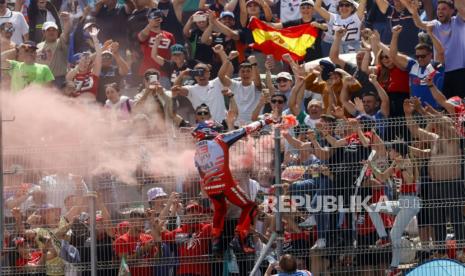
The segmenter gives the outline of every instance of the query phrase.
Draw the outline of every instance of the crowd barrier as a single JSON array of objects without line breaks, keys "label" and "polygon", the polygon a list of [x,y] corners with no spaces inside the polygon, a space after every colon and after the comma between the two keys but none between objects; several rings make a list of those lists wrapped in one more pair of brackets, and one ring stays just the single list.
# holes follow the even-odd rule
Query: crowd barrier
[{"label": "crowd barrier", "polygon": [[[355,138],[347,123],[338,123],[332,127],[341,137],[350,137],[336,147],[330,145],[330,160],[316,162],[310,155],[315,152],[308,144],[308,133],[293,131],[306,145],[298,148],[283,135],[274,136],[273,130],[250,136],[235,144],[230,151],[230,163],[236,182],[257,202],[259,211],[253,233],[257,254],[246,255],[230,250],[227,245],[233,234],[241,210],[234,206],[229,206],[225,226],[224,251],[221,257],[211,255],[209,237],[183,236],[158,244],[159,254],[122,260],[115,254],[114,239],[127,230],[129,216],[136,208],[150,214],[147,193],[151,188],[161,187],[168,196],[173,192],[178,193],[179,212],[167,218],[166,227],[171,231],[183,225],[201,221],[207,223],[212,221],[212,211],[208,200],[201,192],[199,179],[193,162],[194,142],[189,134],[173,131],[168,135],[131,139],[119,139],[68,145],[44,144],[25,147],[13,147],[6,144],[3,151],[4,183],[3,199],[6,203],[21,190],[32,193],[39,185],[46,195],[46,202],[54,206],[40,212],[32,206],[21,206],[23,225],[39,225],[27,216],[33,214],[42,216],[43,229],[34,231],[35,238],[30,241],[31,251],[40,244],[40,237],[44,236],[53,240],[56,251],[62,254],[61,260],[47,261],[45,266],[19,267],[15,265],[19,258],[17,244],[10,238],[2,254],[1,275],[124,275],[124,262],[131,268],[138,267],[135,275],[180,275],[180,267],[200,268],[207,266],[210,275],[248,275],[259,259],[255,275],[262,275],[269,263],[276,262],[282,254],[289,253],[297,257],[299,267],[308,269],[316,275],[383,275],[392,260],[392,247],[400,248],[400,269],[413,273],[417,266],[432,260],[447,258],[457,261],[439,264],[446,270],[461,264],[465,244],[464,203],[464,144],[458,132],[461,128],[455,121],[437,117],[416,118],[415,124],[425,129],[418,137],[411,136],[404,118],[378,121],[364,130],[376,132],[377,139],[367,134],[371,144],[365,147],[354,142]],[[415,176],[417,188],[419,198],[418,205],[403,205],[398,182],[390,178],[383,182],[377,180],[362,160],[370,159],[379,168],[388,168],[392,161],[388,158],[391,146],[388,141],[396,138],[405,140],[409,145],[410,166]],[[371,221],[371,213],[362,205],[350,204],[365,201],[369,206],[377,202],[397,201],[401,208],[419,208],[418,212],[401,231],[401,239],[386,246],[375,245],[380,236]],[[65,224],[63,217],[73,206],[83,210],[73,219],[71,229],[62,239],[56,237],[56,231]],[[18,231],[11,210],[3,208],[5,219],[5,239],[18,236]],[[184,214],[183,208],[195,201],[206,210],[202,217],[193,218]],[[275,243],[261,258],[260,254],[273,232],[277,232],[278,251]],[[185,248],[204,247],[201,254],[180,257],[180,249]],[[387,233],[394,225],[395,215],[382,215],[382,221]],[[111,217],[102,224],[97,223],[102,213],[101,206],[105,206]],[[71,243],[79,252],[79,258],[72,258],[73,253],[66,251]],[[113,233],[115,238],[102,239],[102,229]],[[333,199],[337,200],[335,210],[323,211]],[[322,146],[328,145],[323,136],[317,130],[316,135]],[[325,237],[325,247],[313,247],[321,237]],[[151,218],[144,221],[144,229],[150,229]],[[280,199],[275,198],[275,189],[281,195]],[[428,275],[438,275],[433,268]],[[427,131],[440,134],[428,136]],[[315,204],[322,199],[320,209]],[[311,222],[304,227],[302,222]]]}]

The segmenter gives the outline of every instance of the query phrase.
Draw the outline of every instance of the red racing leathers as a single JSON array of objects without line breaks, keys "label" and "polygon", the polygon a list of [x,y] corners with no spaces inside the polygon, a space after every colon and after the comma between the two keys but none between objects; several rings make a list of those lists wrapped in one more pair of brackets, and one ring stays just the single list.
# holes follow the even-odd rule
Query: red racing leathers
[{"label": "red racing leathers", "polygon": [[209,197],[214,207],[212,237],[219,238],[223,232],[225,216],[227,211],[227,206],[226,199],[233,204],[241,208],[242,212],[236,228],[236,232],[243,241],[248,234],[250,225],[256,213],[256,204],[250,200],[245,192],[238,186],[233,177],[229,167],[229,148],[236,142],[252,132],[259,130],[269,122],[262,120],[250,124],[243,128],[219,135],[212,139],[199,141],[196,145],[195,164],[202,179],[202,187],[204,191]]}]

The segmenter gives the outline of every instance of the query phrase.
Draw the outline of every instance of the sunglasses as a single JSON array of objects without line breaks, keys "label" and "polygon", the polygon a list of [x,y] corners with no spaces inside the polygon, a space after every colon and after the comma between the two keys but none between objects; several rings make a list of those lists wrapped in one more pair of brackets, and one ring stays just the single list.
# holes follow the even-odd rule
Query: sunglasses
[{"label": "sunglasses", "polygon": [[288,80],[284,78],[280,78],[276,80],[278,83],[283,82],[287,82]]},{"label": "sunglasses", "polygon": [[199,116],[206,116],[210,114],[209,112],[205,111],[200,111],[195,113]]},{"label": "sunglasses", "polygon": [[276,104],[284,104],[284,101],[282,100],[271,100],[271,103]]},{"label": "sunglasses", "polygon": [[352,4],[348,3],[341,3],[337,6],[340,7],[352,7]]},{"label": "sunglasses", "polygon": [[414,56],[418,59],[423,59],[427,57],[427,55],[423,54],[425,55],[416,55]]}]

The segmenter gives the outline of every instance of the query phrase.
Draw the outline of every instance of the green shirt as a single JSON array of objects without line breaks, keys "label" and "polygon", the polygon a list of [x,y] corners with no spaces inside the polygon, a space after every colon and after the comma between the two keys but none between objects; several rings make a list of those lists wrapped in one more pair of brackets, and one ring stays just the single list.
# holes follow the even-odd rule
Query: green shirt
[{"label": "green shirt", "polygon": [[11,77],[11,90],[14,92],[20,91],[32,83],[40,84],[44,84],[54,80],[54,77],[51,71],[47,65],[39,64],[35,63],[31,65],[25,64],[24,62],[20,62],[12,60],[9,60],[10,66],[9,73]]}]

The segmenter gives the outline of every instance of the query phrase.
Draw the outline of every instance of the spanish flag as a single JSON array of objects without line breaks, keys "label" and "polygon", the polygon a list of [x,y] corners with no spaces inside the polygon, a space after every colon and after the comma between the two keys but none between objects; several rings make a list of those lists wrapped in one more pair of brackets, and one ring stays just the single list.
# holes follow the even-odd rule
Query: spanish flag
[{"label": "spanish flag", "polygon": [[281,60],[283,54],[289,53],[294,60],[301,60],[305,57],[307,48],[311,47],[314,44],[318,34],[317,30],[309,24],[304,24],[287,28],[280,30],[274,28],[254,17],[253,17],[248,26],[252,33],[255,43],[252,44],[251,47],[267,55],[273,55],[276,60]]}]

